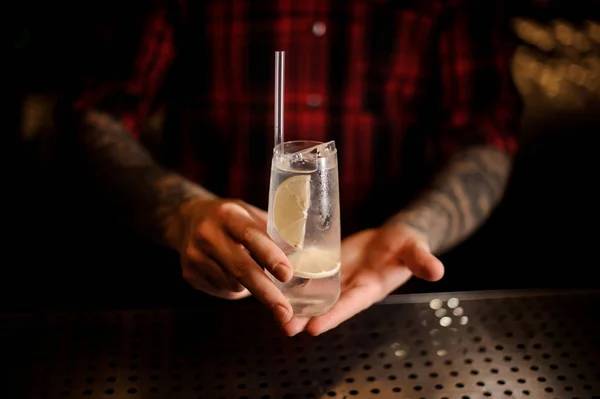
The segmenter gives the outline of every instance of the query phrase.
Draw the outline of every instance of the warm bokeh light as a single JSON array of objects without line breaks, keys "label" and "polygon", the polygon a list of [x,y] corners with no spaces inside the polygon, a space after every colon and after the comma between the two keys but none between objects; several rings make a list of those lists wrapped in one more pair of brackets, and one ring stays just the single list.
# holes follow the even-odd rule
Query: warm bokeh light
[{"label": "warm bokeh light", "polygon": [[517,49],[513,58],[512,70],[516,85],[527,103],[527,97],[540,93],[554,106],[563,109],[581,109],[600,101],[600,50],[597,45],[600,41],[600,25],[592,21],[587,21],[579,27],[560,19],[544,24],[523,18],[514,18],[513,23],[514,32],[523,43]]}]

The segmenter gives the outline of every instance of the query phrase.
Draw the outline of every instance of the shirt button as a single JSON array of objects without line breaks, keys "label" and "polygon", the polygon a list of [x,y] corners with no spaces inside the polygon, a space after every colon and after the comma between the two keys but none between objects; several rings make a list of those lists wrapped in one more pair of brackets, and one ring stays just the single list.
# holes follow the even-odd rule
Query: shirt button
[{"label": "shirt button", "polygon": [[324,35],[326,33],[327,27],[325,23],[318,21],[319,22],[315,22],[312,26],[312,32],[315,36],[320,37]]},{"label": "shirt button", "polygon": [[312,108],[316,108],[320,106],[322,103],[322,96],[318,94],[311,94],[307,96],[307,105]]}]

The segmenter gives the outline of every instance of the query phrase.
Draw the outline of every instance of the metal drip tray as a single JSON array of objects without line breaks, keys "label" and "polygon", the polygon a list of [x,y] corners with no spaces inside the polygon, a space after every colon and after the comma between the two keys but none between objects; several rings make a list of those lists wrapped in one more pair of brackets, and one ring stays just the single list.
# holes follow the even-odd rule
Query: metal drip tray
[{"label": "metal drip tray", "polygon": [[0,398],[192,398],[196,399],[245,398],[341,398],[482,399],[487,398],[588,399],[600,396],[600,293],[555,295],[509,293],[469,293],[392,297],[323,336],[313,337],[303,334],[293,338],[284,337],[274,328],[272,319],[257,307],[227,306],[218,311],[171,310],[76,314],[31,315],[0,318],[0,360],[6,380],[0,387]]}]

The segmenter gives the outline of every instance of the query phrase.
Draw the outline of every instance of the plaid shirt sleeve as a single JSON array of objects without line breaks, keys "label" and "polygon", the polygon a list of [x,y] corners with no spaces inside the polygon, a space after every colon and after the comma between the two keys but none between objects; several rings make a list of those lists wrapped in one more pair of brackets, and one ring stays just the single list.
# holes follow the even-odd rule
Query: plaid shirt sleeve
[{"label": "plaid shirt sleeve", "polygon": [[441,143],[444,154],[449,156],[460,147],[473,144],[483,144],[492,145],[511,154],[517,150],[516,136],[520,119],[520,98],[514,86],[511,74],[511,58],[513,50],[508,34],[508,21],[499,1],[459,0],[449,2],[438,42],[438,60],[441,73],[443,122]]},{"label": "plaid shirt sleeve", "polygon": [[[157,95],[175,55],[174,36],[174,28],[169,22],[170,9],[164,5],[149,7],[146,13],[138,11],[138,19],[133,18],[126,21],[117,21],[106,29],[101,46],[95,54],[89,69],[91,73],[85,77],[84,90],[75,103],[75,109],[81,111],[97,109],[109,112],[121,120],[135,138],[139,138],[143,121],[149,116],[158,101]],[[124,13],[117,11],[116,15],[122,17]]]}]

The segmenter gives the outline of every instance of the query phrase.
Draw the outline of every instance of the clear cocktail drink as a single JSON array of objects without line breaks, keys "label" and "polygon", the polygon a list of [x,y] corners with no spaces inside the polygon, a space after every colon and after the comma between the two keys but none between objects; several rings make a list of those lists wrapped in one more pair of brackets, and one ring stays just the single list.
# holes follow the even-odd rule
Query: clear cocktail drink
[{"label": "clear cocktail drink", "polygon": [[337,158],[337,152],[334,141],[324,143],[309,141],[291,141],[275,146],[272,162],[269,202],[268,234],[281,249],[285,252],[294,268],[294,277],[288,283],[282,283],[270,276],[278,287],[288,299],[296,315],[313,316],[324,313],[336,303],[340,294],[341,263],[340,246],[341,242]]}]

